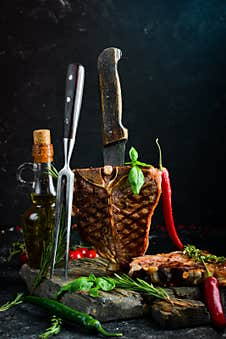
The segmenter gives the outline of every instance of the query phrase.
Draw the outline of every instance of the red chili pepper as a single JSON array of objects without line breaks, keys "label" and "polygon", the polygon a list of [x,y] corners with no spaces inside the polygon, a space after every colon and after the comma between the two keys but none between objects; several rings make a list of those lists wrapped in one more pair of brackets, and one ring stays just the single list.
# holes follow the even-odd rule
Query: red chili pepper
[{"label": "red chili pepper", "polygon": [[205,297],[208,309],[210,313],[213,324],[217,327],[221,328],[225,328],[226,326],[226,319],[224,315],[224,312],[223,307],[221,302],[221,298],[219,288],[218,280],[211,274],[203,260],[203,263],[206,269],[208,275],[204,282],[204,289]]},{"label": "red chili pepper", "polygon": [[171,197],[172,193],[171,188],[170,179],[168,170],[164,167],[162,165],[162,155],[160,146],[158,142],[158,139],[156,139],[156,143],[158,147],[159,151],[159,167],[162,172],[162,182],[161,186],[162,190],[162,195],[163,211],[166,228],[169,235],[169,236],[173,242],[180,250],[184,250],[184,246],[178,236],[175,226],[172,209],[172,202]]}]

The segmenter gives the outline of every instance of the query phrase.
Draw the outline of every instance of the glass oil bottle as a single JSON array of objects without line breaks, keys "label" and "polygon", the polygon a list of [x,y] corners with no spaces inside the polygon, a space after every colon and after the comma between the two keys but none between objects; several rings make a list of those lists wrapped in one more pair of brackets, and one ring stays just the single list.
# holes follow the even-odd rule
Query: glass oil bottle
[{"label": "glass oil bottle", "polygon": [[[51,164],[53,160],[53,146],[51,143],[51,139],[50,130],[42,129],[44,130],[33,130],[33,142],[32,153],[33,159],[32,168],[34,175],[34,180],[32,184],[31,201],[32,205],[24,213],[22,217],[22,226],[24,237],[25,245],[28,257],[28,265],[32,268],[40,268],[40,262],[44,247],[48,246],[51,236],[55,219],[55,203],[56,193],[52,175],[50,174]],[[24,163],[20,168],[19,178],[23,181],[20,174],[30,163]]]}]

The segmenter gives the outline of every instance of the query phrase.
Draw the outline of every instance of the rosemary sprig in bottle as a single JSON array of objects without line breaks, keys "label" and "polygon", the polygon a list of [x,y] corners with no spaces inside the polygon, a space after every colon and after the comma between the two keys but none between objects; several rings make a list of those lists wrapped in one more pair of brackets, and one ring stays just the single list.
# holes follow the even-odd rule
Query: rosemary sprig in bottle
[{"label": "rosemary sprig in bottle", "polygon": [[[45,242],[43,245],[43,250],[41,258],[39,271],[33,285],[33,289],[35,289],[46,275],[50,266],[51,260],[52,251],[54,243],[54,229],[53,229],[50,240],[49,244],[46,246]],[[62,211],[61,224],[60,228],[58,246],[56,256],[56,265],[60,263],[62,260],[64,256],[65,250],[65,240],[64,242],[66,229],[65,226],[65,209],[63,205]],[[58,172],[56,168],[52,165],[50,169],[49,170],[49,174],[53,176],[56,180],[58,177]]]}]

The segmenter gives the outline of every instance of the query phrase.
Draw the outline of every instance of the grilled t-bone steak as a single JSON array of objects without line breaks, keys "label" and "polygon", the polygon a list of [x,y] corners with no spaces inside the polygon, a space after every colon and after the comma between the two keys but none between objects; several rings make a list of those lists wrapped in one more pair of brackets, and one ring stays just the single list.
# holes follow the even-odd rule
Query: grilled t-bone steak
[{"label": "grilled t-bone steak", "polygon": [[88,242],[94,246],[99,254],[114,263],[119,267],[126,267],[134,256],[144,255],[148,246],[150,225],[152,216],[160,198],[161,190],[161,172],[153,167],[142,169],[145,177],[145,182],[138,196],[133,194],[128,180],[128,174],[131,166],[106,166],[98,168],[74,169],[75,181],[73,205],[74,214],[77,215],[77,223],[79,232],[83,240]]},{"label": "grilled t-bone steak", "polygon": [[[171,284],[184,286],[189,285],[198,285],[202,283],[207,276],[206,270],[203,264],[195,261],[187,256],[180,251],[176,251],[174,252],[157,254],[153,255],[147,255],[138,257],[133,259],[130,264],[130,269],[129,274],[132,276],[146,276],[153,283],[160,285],[171,285]],[[226,261],[219,264],[208,263],[207,266],[210,272],[212,272],[218,280],[220,286],[226,286]]]}]

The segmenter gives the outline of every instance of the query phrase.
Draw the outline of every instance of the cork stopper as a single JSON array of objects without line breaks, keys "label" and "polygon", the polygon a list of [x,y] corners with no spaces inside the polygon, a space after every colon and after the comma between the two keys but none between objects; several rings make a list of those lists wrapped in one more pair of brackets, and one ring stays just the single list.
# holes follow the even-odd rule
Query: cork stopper
[{"label": "cork stopper", "polygon": [[51,144],[51,139],[50,130],[46,129],[41,129],[39,130],[34,130],[33,132],[33,136],[34,144],[44,144],[48,145]]},{"label": "cork stopper", "polygon": [[53,150],[53,146],[51,143],[51,137],[50,130],[46,129],[42,129],[38,130],[34,130],[33,133],[33,141],[32,154],[34,158],[34,162],[38,163],[51,162],[53,161],[53,156],[54,152]]}]

